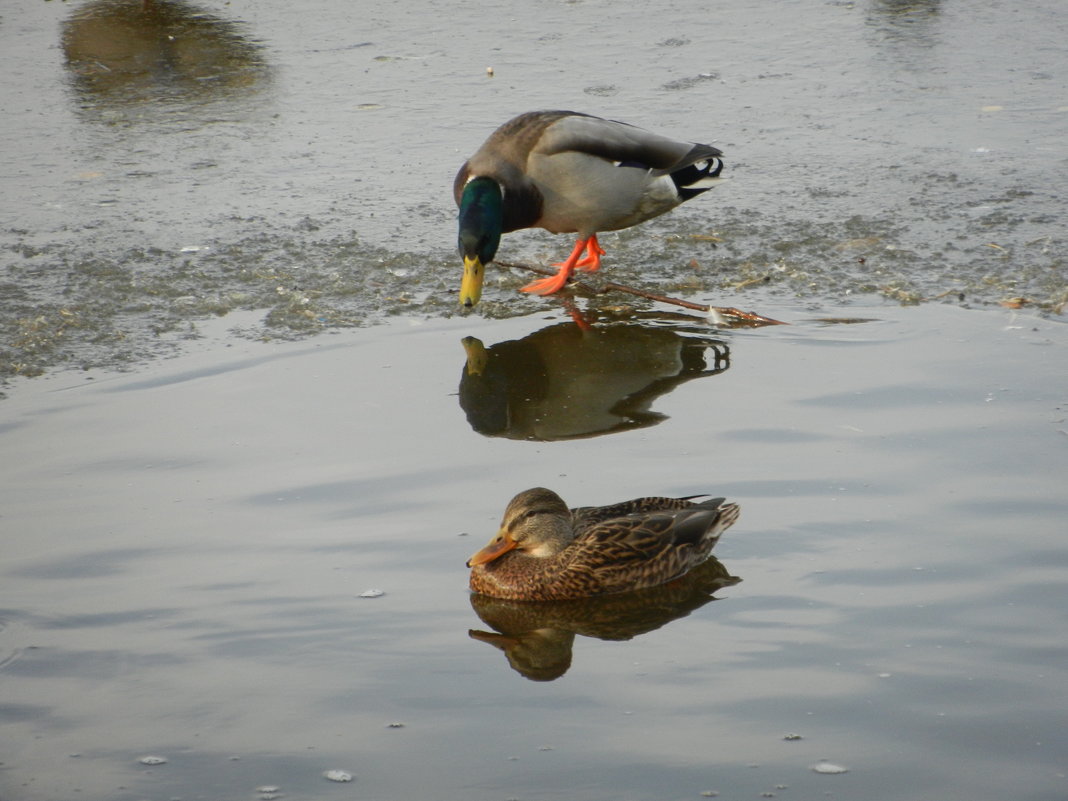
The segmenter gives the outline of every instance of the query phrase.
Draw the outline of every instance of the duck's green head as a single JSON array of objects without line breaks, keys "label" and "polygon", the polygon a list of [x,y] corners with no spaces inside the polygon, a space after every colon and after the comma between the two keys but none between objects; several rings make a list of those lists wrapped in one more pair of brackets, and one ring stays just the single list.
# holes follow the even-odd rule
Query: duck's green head
[{"label": "duck's green head", "polygon": [[499,245],[503,223],[502,189],[495,180],[485,177],[476,177],[467,183],[463,190],[460,203],[458,244],[460,253],[465,262],[459,302],[466,307],[473,307],[480,300],[485,265],[493,260]]}]

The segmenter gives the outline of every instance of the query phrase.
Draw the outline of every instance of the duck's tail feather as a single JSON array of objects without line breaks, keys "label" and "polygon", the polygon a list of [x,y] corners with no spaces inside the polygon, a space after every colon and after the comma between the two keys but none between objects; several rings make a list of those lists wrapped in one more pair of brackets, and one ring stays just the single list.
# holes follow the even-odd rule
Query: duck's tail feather
[{"label": "duck's tail feather", "polygon": [[711,549],[722,533],[738,519],[740,508],[736,503],[724,503],[725,498],[716,498],[698,504],[676,516],[675,535],[676,544],[689,543],[700,550]]},{"label": "duck's tail feather", "polygon": [[724,166],[721,151],[714,147],[703,145],[696,145],[685,161],[687,165],[669,173],[681,200],[686,201],[710,189],[724,179],[720,177]]}]

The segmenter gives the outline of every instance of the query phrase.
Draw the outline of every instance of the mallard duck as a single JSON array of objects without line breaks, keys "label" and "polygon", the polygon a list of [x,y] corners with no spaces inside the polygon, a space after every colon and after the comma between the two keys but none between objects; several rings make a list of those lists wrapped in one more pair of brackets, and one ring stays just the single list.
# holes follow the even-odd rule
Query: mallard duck
[{"label": "mallard duck", "polygon": [[523,291],[546,295],[562,289],[575,269],[597,271],[603,252],[596,233],[627,228],[657,216],[709,189],[718,179],[723,166],[721,150],[708,145],[677,141],[624,123],[570,111],[534,111],[516,117],[498,128],[460,169],[454,183],[454,196],[459,209],[459,251],[465,262],[459,301],[466,307],[473,307],[480,298],[485,265],[494,259],[502,233],[539,226],[553,233],[577,233],[578,239],[568,259],[558,265],[558,274],[523,286]]},{"label": "mallard duck", "polygon": [[607,506],[569,509],[557,493],[540,487],[518,493],[507,506],[497,536],[468,560],[471,590],[498,598],[533,601],[574,599],[629,591],[660,585],[680,576],[705,560],[720,536],[738,517],[739,507],[717,498],[695,503],[691,498],[646,497]]}]

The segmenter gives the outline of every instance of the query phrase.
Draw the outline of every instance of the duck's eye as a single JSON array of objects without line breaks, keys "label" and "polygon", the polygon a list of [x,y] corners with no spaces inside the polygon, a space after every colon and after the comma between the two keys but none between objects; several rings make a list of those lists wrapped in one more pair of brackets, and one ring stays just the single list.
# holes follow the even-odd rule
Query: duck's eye
[{"label": "duck's eye", "polygon": [[521,525],[526,523],[531,520],[535,518],[540,512],[536,510],[528,510],[521,515],[516,522]]}]

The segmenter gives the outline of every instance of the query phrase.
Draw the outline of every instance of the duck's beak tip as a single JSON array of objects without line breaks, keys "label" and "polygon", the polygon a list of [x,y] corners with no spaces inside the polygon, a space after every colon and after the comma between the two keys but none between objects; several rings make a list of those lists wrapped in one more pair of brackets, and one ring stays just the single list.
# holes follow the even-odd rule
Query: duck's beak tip
[{"label": "duck's beak tip", "polygon": [[517,542],[509,536],[505,534],[500,534],[488,544],[473,555],[468,559],[467,566],[470,568],[488,563],[496,559],[517,546]]},{"label": "duck's beak tip", "polygon": [[462,306],[469,309],[478,303],[481,295],[484,277],[484,267],[480,259],[476,256],[464,256],[464,269],[460,292],[460,301]]}]

